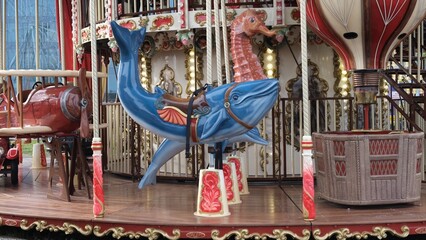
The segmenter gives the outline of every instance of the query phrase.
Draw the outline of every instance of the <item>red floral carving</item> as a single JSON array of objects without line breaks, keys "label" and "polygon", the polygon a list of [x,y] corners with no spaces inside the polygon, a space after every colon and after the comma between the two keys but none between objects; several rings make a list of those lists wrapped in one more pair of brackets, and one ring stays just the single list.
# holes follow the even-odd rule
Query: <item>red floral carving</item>
[{"label": "red floral carving", "polygon": [[243,190],[242,175],[241,164],[240,159],[235,157],[232,157],[228,159],[228,162],[234,163],[236,168],[236,172],[238,184],[239,191],[241,192]]},{"label": "red floral carving", "polygon": [[233,185],[232,180],[232,172],[230,164],[225,164],[223,165],[223,169],[225,184],[226,192],[227,196],[227,200],[230,201],[234,198],[234,194],[232,188]]},{"label": "red floral carving", "polygon": [[[207,21],[207,17],[205,13],[197,13],[194,18],[195,18],[195,22],[201,26],[204,26],[205,25]],[[212,19],[211,21],[213,25],[214,23],[214,15],[212,12]]]},{"label": "red floral carving", "polygon": [[120,25],[121,26],[128,29],[133,30],[136,28],[136,24],[133,20],[130,20],[122,22],[119,23]]},{"label": "red floral carving", "polygon": [[220,196],[221,196],[220,192],[219,183],[219,177],[217,172],[213,172],[209,171],[204,174],[202,179],[203,187],[201,195],[202,195],[202,201],[201,199],[200,207],[201,211],[205,212],[212,213],[220,212],[222,209],[222,205],[220,201]]},{"label": "red floral carving", "polygon": [[172,16],[161,16],[159,17],[158,17],[153,20],[152,29],[156,30],[167,29],[174,24],[174,20]]}]

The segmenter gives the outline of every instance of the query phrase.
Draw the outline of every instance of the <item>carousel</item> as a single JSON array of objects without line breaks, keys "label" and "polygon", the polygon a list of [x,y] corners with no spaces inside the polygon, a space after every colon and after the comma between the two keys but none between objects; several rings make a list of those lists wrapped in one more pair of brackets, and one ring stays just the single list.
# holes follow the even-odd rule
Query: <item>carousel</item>
[{"label": "carousel", "polygon": [[[53,232],[85,238],[100,237],[122,239],[352,239],[425,237],[426,231],[426,194],[424,190],[424,134],[426,114],[425,77],[426,35],[423,21],[426,16],[426,1],[323,0],[274,1],[252,0],[116,0],[94,1],[39,0],[34,4],[35,56],[43,50],[38,23],[43,16],[42,5],[55,2],[60,68],[43,70],[39,58],[35,57],[35,69],[25,69],[18,59],[27,52],[21,40],[19,1],[4,1],[0,6],[0,77],[3,83],[0,98],[0,140],[6,144],[0,147],[0,174],[0,227],[14,227],[23,231]],[[23,147],[32,139],[38,143],[31,145],[32,155],[23,155]],[[16,41],[14,58],[7,49],[12,38]]]}]

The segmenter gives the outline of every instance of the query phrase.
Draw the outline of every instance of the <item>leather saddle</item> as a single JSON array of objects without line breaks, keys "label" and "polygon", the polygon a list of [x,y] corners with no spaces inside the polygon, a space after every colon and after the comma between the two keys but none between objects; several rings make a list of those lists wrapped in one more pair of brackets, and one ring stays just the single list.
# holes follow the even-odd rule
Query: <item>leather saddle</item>
[{"label": "leather saddle", "polygon": [[[188,108],[189,106],[190,98],[182,98],[176,97],[170,94],[165,93],[162,97],[162,102],[165,106],[169,106],[174,107],[180,110],[184,113],[188,114]],[[206,100],[205,93],[205,91],[201,91],[194,99],[192,109],[201,109],[204,107],[209,106]]]}]

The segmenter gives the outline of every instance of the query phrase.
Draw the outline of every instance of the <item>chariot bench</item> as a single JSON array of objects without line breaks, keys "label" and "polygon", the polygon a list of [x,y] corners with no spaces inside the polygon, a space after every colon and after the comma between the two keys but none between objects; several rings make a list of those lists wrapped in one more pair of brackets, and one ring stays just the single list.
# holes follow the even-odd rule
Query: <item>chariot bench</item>
[{"label": "chariot bench", "polygon": [[422,172],[423,146],[424,133],[416,133],[381,131],[354,131],[352,132],[339,132],[313,133],[314,156],[316,163],[317,191],[322,198],[335,203],[350,205],[367,205],[390,204],[414,202],[420,200]]}]

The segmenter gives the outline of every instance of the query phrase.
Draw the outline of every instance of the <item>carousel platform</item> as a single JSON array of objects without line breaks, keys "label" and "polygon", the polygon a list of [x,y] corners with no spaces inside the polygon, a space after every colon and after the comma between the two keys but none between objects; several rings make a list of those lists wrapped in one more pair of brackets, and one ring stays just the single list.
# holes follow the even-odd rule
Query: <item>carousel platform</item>
[{"label": "carousel platform", "polygon": [[[229,206],[231,216],[210,218],[195,216],[197,192],[197,184],[193,182],[180,183],[174,182],[162,182],[139,190],[137,184],[126,178],[111,174],[105,172],[104,179],[105,205],[106,212],[103,218],[94,218],[92,212],[92,201],[84,187],[73,194],[70,202],[48,198],[48,190],[49,169],[31,169],[31,159],[25,159],[19,170],[19,186],[13,186],[10,182],[10,177],[0,177],[0,225],[19,228],[23,231],[54,232],[62,232],[66,234],[78,234],[90,240],[92,236],[121,239],[204,239],[247,239],[251,238],[294,239],[365,239],[371,237],[385,238],[391,236],[397,239],[413,235],[417,236],[426,233],[426,183],[422,184],[421,200],[414,203],[356,207],[337,204],[316,197],[316,219],[312,221],[304,221],[302,211],[302,184],[285,182],[280,185],[268,183],[262,184],[249,184],[250,194],[241,196],[242,203]],[[62,189],[60,179],[53,182],[53,192],[59,194]]]}]

